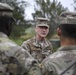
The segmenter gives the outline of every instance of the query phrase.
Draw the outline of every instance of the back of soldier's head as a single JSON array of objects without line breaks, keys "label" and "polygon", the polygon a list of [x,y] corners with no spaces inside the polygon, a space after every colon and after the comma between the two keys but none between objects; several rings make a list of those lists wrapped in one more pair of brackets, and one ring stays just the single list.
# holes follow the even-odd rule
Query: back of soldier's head
[{"label": "back of soldier's head", "polygon": [[13,20],[14,21],[13,15],[13,11],[12,7],[5,3],[0,3],[0,31],[4,31],[5,27],[8,27],[9,29],[9,25],[11,28],[12,24]]},{"label": "back of soldier's head", "polygon": [[76,38],[76,13],[72,12],[63,12],[60,16],[60,27],[62,31],[62,35],[68,37],[72,38]]},{"label": "back of soldier's head", "polygon": [[12,20],[13,20],[13,11],[12,6],[11,8],[8,4],[2,3],[0,3],[0,23],[6,23],[6,20],[3,19],[7,19],[7,21]]}]

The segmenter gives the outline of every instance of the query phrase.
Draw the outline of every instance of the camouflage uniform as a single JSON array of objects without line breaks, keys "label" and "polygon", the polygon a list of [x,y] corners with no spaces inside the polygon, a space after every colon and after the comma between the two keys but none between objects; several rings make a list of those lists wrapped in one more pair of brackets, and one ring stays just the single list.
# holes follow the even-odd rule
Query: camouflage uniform
[{"label": "camouflage uniform", "polygon": [[[0,30],[0,75],[41,75],[41,72],[37,62],[32,58],[30,54],[21,47],[16,44],[8,38],[8,37],[5,33]],[[9,5],[2,3],[0,3],[0,17],[2,16],[3,17],[8,16],[13,18],[12,15],[12,9]],[[1,23],[1,19],[0,18],[0,23]]]},{"label": "camouflage uniform", "polygon": [[[50,54],[52,53],[53,48],[51,42],[50,42],[45,38],[46,36],[42,38],[42,36],[41,35],[38,35],[38,31],[37,30],[36,34],[37,35],[34,37],[30,39],[28,39],[28,40],[23,42],[22,47],[30,53],[39,63]],[[46,27],[49,31],[48,19],[44,18],[40,18],[42,17],[36,19],[36,27]],[[41,36],[40,38],[45,39],[42,41],[38,40],[36,36],[37,36]],[[44,33],[42,31],[39,32]],[[34,29],[36,30],[38,29]],[[41,28],[41,30],[42,30],[42,29]]]},{"label": "camouflage uniform", "polygon": [[[76,45],[68,45],[66,46],[62,46],[54,53],[47,58],[43,60],[41,65],[42,69],[44,75],[76,75],[76,71],[75,73],[76,69]],[[61,16],[60,21],[61,24],[65,24],[68,25],[66,24],[72,25],[72,24],[76,25],[76,16],[75,18],[76,14],[72,13],[63,13],[63,17],[64,15],[63,19]],[[64,18],[65,17],[67,18]]]},{"label": "camouflage uniform", "polygon": [[[58,52],[55,52],[55,53],[51,55],[46,59],[42,62],[42,67],[44,68],[45,67],[44,72],[43,70],[44,73],[48,72],[49,73],[45,75],[61,75],[62,72],[66,70],[66,69],[72,65],[73,65],[70,69],[66,71],[63,75],[73,75],[74,69],[74,65],[72,64],[76,62],[76,46],[67,46],[63,47],[65,46],[61,47],[56,51]],[[45,66],[43,66],[44,64]]]},{"label": "camouflage uniform", "polygon": [[28,40],[23,42],[22,47],[30,53],[34,58],[38,60],[38,62],[40,62],[45,58],[52,53],[53,48],[51,43],[46,39],[43,41],[45,41],[44,46],[40,45],[42,44],[38,42],[40,41],[37,41],[35,37],[32,38]]}]

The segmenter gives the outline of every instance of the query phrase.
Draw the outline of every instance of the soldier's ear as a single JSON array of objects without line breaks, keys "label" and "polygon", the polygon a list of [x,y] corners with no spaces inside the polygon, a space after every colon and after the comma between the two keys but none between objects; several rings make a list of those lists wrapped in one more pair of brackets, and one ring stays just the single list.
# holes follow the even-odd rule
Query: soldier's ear
[{"label": "soldier's ear", "polygon": [[57,35],[60,36],[61,36],[61,30],[59,26],[57,29]]}]

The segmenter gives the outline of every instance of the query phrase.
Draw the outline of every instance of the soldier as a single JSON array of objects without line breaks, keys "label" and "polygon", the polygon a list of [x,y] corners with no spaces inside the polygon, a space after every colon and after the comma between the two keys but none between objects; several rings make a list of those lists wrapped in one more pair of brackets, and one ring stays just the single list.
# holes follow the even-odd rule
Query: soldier
[{"label": "soldier", "polygon": [[41,72],[37,62],[32,58],[30,54],[21,47],[16,44],[7,37],[10,35],[12,27],[14,26],[12,25],[14,20],[13,15],[13,10],[9,5],[4,3],[0,3],[0,75],[41,75]]},{"label": "soldier", "polygon": [[49,30],[48,19],[44,18],[37,18],[36,24],[35,28],[36,36],[32,37],[34,38],[28,39],[28,40],[23,42],[22,46],[26,51],[27,49],[29,53],[36,59],[37,59],[37,60],[39,63],[50,54],[51,54],[52,50],[53,50],[52,45],[46,38],[46,37],[49,32]]},{"label": "soldier", "polygon": [[43,60],[41,65],[43,69],[43,74],[46,75],[76,75],[76,13],[70,12],[63,12],[60,16],[60,24],[57,30],[57,32],[60,38],[61,42],[61,46],[56,52],[45,59]]}]

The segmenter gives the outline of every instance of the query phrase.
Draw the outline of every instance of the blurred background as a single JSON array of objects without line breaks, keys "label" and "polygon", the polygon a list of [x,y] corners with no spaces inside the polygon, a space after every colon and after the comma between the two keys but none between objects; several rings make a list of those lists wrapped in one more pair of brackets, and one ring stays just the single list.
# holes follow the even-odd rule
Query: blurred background
[{"label": "blurred background", "polygon": [[[67,11],[71,11],[76,12],[76,0],[0,0],[0,2],[6,3],[13,7],[14,11],[13,14],[14,12],[14,17],[16,21],[14,25],[13,31],[10,37],[10,38],[18,44],[21,45],[23,41],[28,39],[34,36],[35,34],[34,29],[35,23],[35,19],[38,17],[45,17],[49,19],[50,31],[47,37],[48,40],[52,42],[55,48],[55,49],[60,46],[59,39],[58,35],[57,37],[56,29],[58,25],[59,20],[58,17],[62,12]],[[56,43],[53,42],[55,41]]]}]

